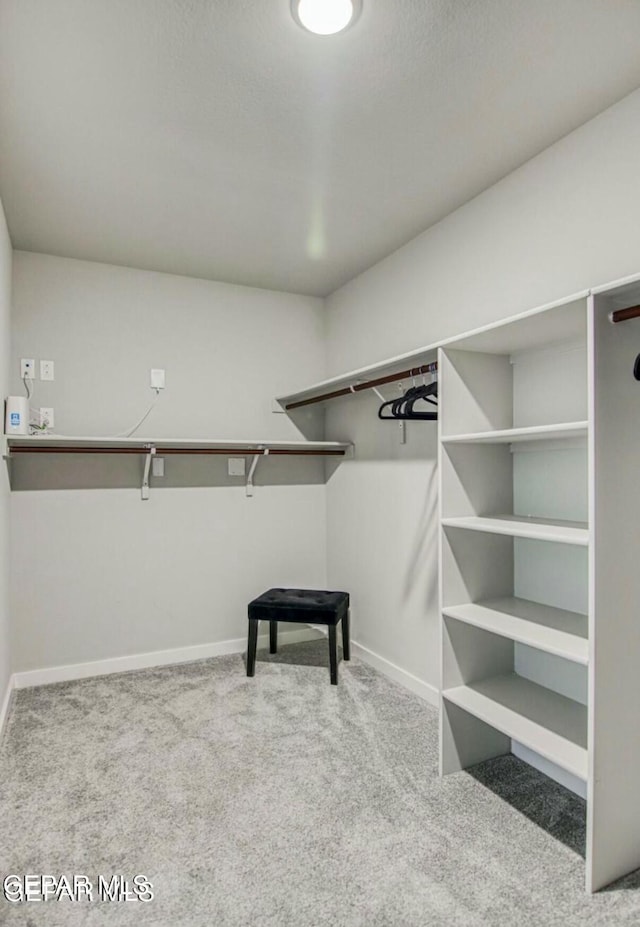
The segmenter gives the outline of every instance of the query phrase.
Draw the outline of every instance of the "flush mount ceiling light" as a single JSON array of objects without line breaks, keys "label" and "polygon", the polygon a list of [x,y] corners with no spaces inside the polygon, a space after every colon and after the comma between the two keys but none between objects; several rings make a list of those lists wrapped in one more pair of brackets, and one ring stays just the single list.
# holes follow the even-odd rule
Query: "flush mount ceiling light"
[{"label": "flush mount ceiling light", "polygon": [[304,28],[313,33],[321,35],[331,35],[342,31],[355,22],[361,11],[362,0],[292,0],[291,7],[294,19]]}]

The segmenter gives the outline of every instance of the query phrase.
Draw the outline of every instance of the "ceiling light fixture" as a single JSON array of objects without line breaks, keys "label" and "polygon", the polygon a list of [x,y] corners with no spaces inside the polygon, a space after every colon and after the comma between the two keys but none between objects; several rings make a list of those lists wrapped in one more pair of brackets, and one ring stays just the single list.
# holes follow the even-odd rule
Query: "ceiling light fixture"
[{"label": "ceiling light fixture", "polygon": [[291,7],[293,16],[297,23],[308,31],[320,35],[332,35],[342,31],[355,22],[361,11],[362,0],[292,0]]}]

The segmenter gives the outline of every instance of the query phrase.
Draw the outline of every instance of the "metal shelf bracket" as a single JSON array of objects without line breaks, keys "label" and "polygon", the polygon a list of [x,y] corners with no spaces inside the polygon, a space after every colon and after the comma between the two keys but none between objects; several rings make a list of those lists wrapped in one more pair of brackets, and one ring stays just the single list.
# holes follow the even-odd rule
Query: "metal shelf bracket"
[{"label": "metal shelf bracket", "polygon": [[269,448],[258,448],[258,453],[253,457],[247,478],[246,487],[246,496],[249,497],[253,496],[254,485],[253,480],[259,460],[263,457],[269,456]]},{"label": "metal shelf bracket", "polygon": [[156,449],[154,446],[150,446],[147,453],[145,461],[142,485],[141,490],[141,497],[143,501],[148,500],[150,495],[149,478],[152,459],[156,453]]},{"label": "metal shelf bracket", "polygon": [[[400,419],[399,424],[400,428],[399,437],[400,444],[406,444],[406,421]],[[386,402],[386,398],[375,385],[369,388],[382,403]],[[400,392],[403,393],[404,389],[401,382],[399,385]]]}]

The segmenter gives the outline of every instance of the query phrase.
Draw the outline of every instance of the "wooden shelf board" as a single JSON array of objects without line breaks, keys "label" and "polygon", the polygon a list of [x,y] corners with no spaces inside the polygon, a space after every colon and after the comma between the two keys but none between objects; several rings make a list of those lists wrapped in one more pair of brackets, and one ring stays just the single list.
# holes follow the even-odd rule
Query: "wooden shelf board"
[{"label": "wooden shelf board", "polygon": [[588,664],[588,620],[586,615],[551,607],[515,597],[506,597],[487,601],[444,607],[444,615],[518,642],[581,664]]},{"label": "wooden shelf board", "polygon": [[587,736],[587,710],[585,706],[516,675],[496,677],[443,691],[444,698],[581,779],[586,781],[588,769]]},{"label": "wooden shelf board", "polygon": [[488,517],[470,516],[443,518],[441,522],[442,526],[496,534],[584,546],[589,544],[589,534],[587,524],[582,522],[574,522],[506,515]]},{"label": "wooden shelf board", "polygon": [[586,437],[588,433],[588,421],[583,421],[567,423],[516,428],[502,430],[443,436],[441,441],[445,444],[474,444],[478,443],[499,444],[506,444],[530,441],[556,440],[566,438]]}]

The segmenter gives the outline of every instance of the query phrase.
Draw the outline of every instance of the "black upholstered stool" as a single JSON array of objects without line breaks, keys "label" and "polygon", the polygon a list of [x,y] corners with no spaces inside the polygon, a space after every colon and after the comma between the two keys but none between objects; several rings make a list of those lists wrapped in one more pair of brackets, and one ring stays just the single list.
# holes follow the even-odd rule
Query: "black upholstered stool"
[{"label": "black upholstered stool", "polygon": [[259,620],[265,620],[270,622],[270,653],[277,653],[277,621],[327,625],[329,634],[329,655],[331,684],[336,686],[338,681],[337,638],[336,630],[338,622],[342,622],[343,657],[346,662],[350,659],[349,624],[349,594],[345,592],[274,588],[269,590],[251,602],[248,607],[249,629],[247,663],[247,676],[254,677]]}]

